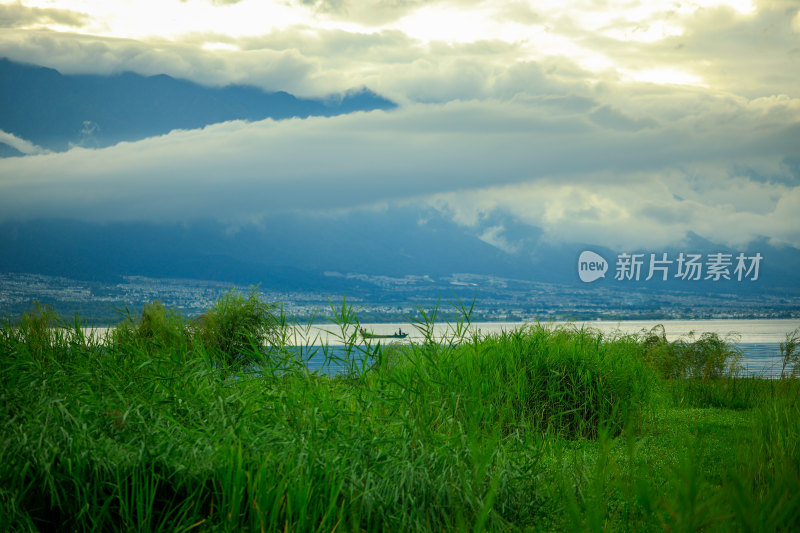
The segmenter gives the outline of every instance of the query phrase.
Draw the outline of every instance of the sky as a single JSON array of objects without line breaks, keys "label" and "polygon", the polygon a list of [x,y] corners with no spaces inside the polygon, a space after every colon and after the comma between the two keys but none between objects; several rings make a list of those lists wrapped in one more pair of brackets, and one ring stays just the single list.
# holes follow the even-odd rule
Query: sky
[{"label": "sky", "polygon": [[[261,223],[265,216],[287,211],[339,212],[413,205],[436,209],[464,227],[476,228],[503,217],[539,228],[551,242],[583,242],[620,249],[678,246],[692,234],[739,249],[764,238],[774,245],[800,247],[800,0],[577,0],[573,1],[475,0],[183,0],[0,0],[0,56],[59,69],[63,74],[135,72],[146,75],[165,74],[214,86],[238,83],[315,98],[364,86],[400,104],[397,109],[333,117],[219,124],[100,149],[73,148],[65,153],[50,153],[1,131],[0,139],[30,155],[0,160],[0,220],[53,216],[91,220],[190,220],[210,216],[232,226]],[[503,225],[485,228],[484,240],[504,248]]]}]

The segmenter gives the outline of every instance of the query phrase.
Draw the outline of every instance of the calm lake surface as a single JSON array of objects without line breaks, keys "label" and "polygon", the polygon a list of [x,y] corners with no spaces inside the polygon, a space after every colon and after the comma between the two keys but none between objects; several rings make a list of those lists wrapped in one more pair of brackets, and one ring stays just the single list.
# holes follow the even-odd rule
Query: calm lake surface
[{"label": "calm lake surface", "polygon": [[[695,338],[706,332],[718,334],[739,347],[743,353],[743,365],[747,373],[767,377],[780,376],[781,364],[779,344],[784,341],[787,334],[800,326],[800,319],[733,320],[729,319],[714,320],[686,320],[549,322],[544,324],[555,326],[585,327],[600,331],[607,335],[618,334],[634,334],[648,331],[657,325],[663,325],[668,340],[688,339],[693,332]],[[352,327],[343,333],[338,326],[331,323],[304,327],[297,326],[292,329],[286,343],[296,346],[320,347],[326,344],[336,350],[346,342],[342,338],[353,334],[356,329]],[[374,334],[385,335],[396,333],[399,329],[410,334],[406,339],[379,339],[382,344],[391,343],[406,344],[423,340],[423,334],[408,323],[385,323],[381,324],[362,324],[363,328]],[[519,322],[482,322],[471,324],[469,332],[483,336],[518,329],[527,324]],[[308,362],[309,370],[319,370],[329,373],[335,373],[339,370],[334,364],[329,368],[322,368],[324,357],[319,350]],[[439,324],[434,327],[434,337],[440,340],[453,336],[453,325]],[[103,336],[109,331],[105,328],[98,328],[93,333]],[[372,345],[376,344],[379,340],[371,340]]]},{"label": "calm lake surface", "polygon": [[[739,343],[779,343],[785,340],[785,335],[800,326],[800,319],[789,319],[741,320],[721,319],[719,320],[661,320],[542,322],[546,325],[584,327],[596,329],[606,334],[620,333],[630,334],[648,331],[657,325],[664,325],[668,341],[686,337],[693,332],[696,336],[708,332],[730,337]],[[311,326],[310,335],[298,328],[294,329],[299,338],[307,337],[315,344],[340,344],[341,334],[338,326],[328,324]],[[380,335],[396,333],[400,328],[410,336],[402,342],[410,342],[422,340],[422,334],[407,323],[389,323],[387,324],[361,324],[368,331]],[[526,323],[516,322],[477,322],[470,325],[470,331],[483,335],[509,331],[523,327]],[[445,324],[437,324],[433,333],[438,339],[452,333],[452,326]]]},{"label": "calm lake surface", "polygon": [[[784,341],[787,334],[800,326],[800,320],[795,319],[741,320],[720,319],[715,320],[594,321],[574,322],[548,322],[553,326],[587,327],[600,331],[607,335],[617,334],[633,334],[645,332],[658,325],[663,325],[668,340],[689,339],[693,333],[696,339],[703,333],[716,333],[739,347],[743,353],[742,363],[747,374],[768,377],[778,377],[781,371],[780,343]],[[325,344],[338,347],[343,344],[341,328],[326,324],[307,328],[295,328],[295,345],[318,346]],[[381,339],[382,343],[406,344],[423,340],[422,333],[407,323],[391,323],[387,324],[361,324],[367,331],[380,335],[392,334],[401,330],[410,334],[406,339]],[[517,329],[526,325],[519,322],[481,322],[470,325],[470,331],[483,336]],[[434,327],[434,338],[440,339],[452,336],[454,327],[442,324]],[[309,369],[336,373],[336,368],[322,369],[323,356],[319,354],[309,360]],[[353,334],[352,328],[343,335]]]}]

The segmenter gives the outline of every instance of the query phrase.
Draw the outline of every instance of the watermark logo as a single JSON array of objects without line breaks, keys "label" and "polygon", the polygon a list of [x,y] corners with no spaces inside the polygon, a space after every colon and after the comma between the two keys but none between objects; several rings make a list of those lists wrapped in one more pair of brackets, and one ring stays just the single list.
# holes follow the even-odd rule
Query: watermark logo
[{"label": "watermark logo", "polygon": [[589,283],[604,277],[608,269],[608,262],[601,256],[594,252],[586,250],[581,253],[578,260],[578,273],[582,282]]},{"label": "watermark logo", "polygon": [[617,256],[615,280],[623,281],[627,280],[638,281],[644,277],[644,282],[654,278],[666,281],[671,278],[683,281],[707,281],[734,280],[740,282],[744,280],[757,281],[759,277],[759,271],[763,256],[759,253],[749,255],[717,252],[705,255],[680,252],[676,257],[670,257],[668,253],[661,253],[660,256],[654,253],[649,254],[649,262],[645,253],[635,254],[621,253]]},{"label": "watermark logo", "polygon": [[[664,281],[672,280],[687,281],[758,281],[761,264],[764,258],[760,253],[749,255],[740,252],[736,254],[720,252],[704,254],[680,253],[671,255],[666,252],[658,253],[623,253],[617,254],[613,279],[617,281],[649,281],[653,279]],[[578,262],[578,273],[582,282],[589,283],[605,277],[610,266],[604,257],[594,252],[586,250],[580,254]]]}]

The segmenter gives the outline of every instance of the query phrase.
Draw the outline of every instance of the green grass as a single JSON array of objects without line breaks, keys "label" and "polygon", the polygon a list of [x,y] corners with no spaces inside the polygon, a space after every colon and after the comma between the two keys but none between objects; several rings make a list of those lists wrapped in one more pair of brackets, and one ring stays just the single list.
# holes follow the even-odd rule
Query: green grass
[{"label": "green grass", "polygon": [[37,307],[0,327],[0,524],[10,531],[516,531],[520,530],[789,531],[800,528],[800,387],[796,379],[766,380],[736,377],[736,354],[727,343],[708,335],[671,344],[658,335],[607,337],[593,330],[536,325],[482,338],[467,333],[471,308],[458,304],[462,319],[453,323],[446,339],[432,338],[436,307],[409,319],[426,340],[406,347],[358,343],[358,315],[344,303],[334,310],[345,350],[323,352],[345,371],[335,378],[306,371],[305,360],[312,352],[287,350],[289,320],[276,308],[247,295],[232,292],[199,320],[188,321],[157,303],[148,304],[141,317],[127,317],[107,342],[81,332],[79,320],[66,324],[46,308]]}]

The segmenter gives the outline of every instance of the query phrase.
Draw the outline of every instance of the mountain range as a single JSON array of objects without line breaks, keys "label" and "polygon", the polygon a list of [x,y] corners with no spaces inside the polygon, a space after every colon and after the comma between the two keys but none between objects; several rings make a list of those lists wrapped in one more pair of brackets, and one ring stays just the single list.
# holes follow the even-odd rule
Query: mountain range
[{"label": "mountain range", "polygon": [[[536,227],[514,229],[524,240],[514,241],[511,232],[505,238],[516,245],[514,251],[504,250],[482,240],[486,224],[464,228],[433,208],[407,206],[379,211],[355,211],[337,215],[283,214],[265,218],[260,224],[234,228],[209,220],[190,223],[161,223],[139,222],[96,223],[65,220],[8,221],[0,223],[0,271],[41,273],[54,276],[112,282],[125,275],[140,275],[155,278],[187,278],[223,281],[241,285],[258,284],[270,289],[337,290],[359,285],[358,279],[347,274],[400,277],[411,275],[442,279],[457,272],[582,287],[576,268],[580,252],[589,249],[602,255],[609,263],[607,276],[591,286],[625,289],[664,289],[693,291],[701,293],[756,293],[760,291],[798,295],[800,264],[800,250],[758,242],[743,250],[730,249],[692,234],[683,247],[654,250],[631,250],[630,253],[668,253],[674,260],[680,252],[705,254],[716,253],[763,255],[758,281],[688,281],[677,279],[644,281],[646,270],[639,281],[614,281],[616,251],[584,243],[554,243],[545,241]],[[499,213],[487,223],[496,228],[503,218]]]},{"label": "mountain range", "polygon": [[[109,76],[93,75],[64,75],[54,69],[19,63],[3,58],[0,62],[0,101],[2,105],[0,116],[0,129],[48,150],[62,151],[74,146],[101,147],[163,134],[176,129],[196,129],[211,124],[234,120],[284,119],[293,117],[326,116],[377,109],[393,109],[397,104],[365,88],[320,99],[299,98],[285,92],[266,92],[253,86],[233,85],[222,87],[209,87],[165,75],[145,76],[129,72]],[[0,147],[0,157],[20,155],[18,150],[3,143]]]}]

